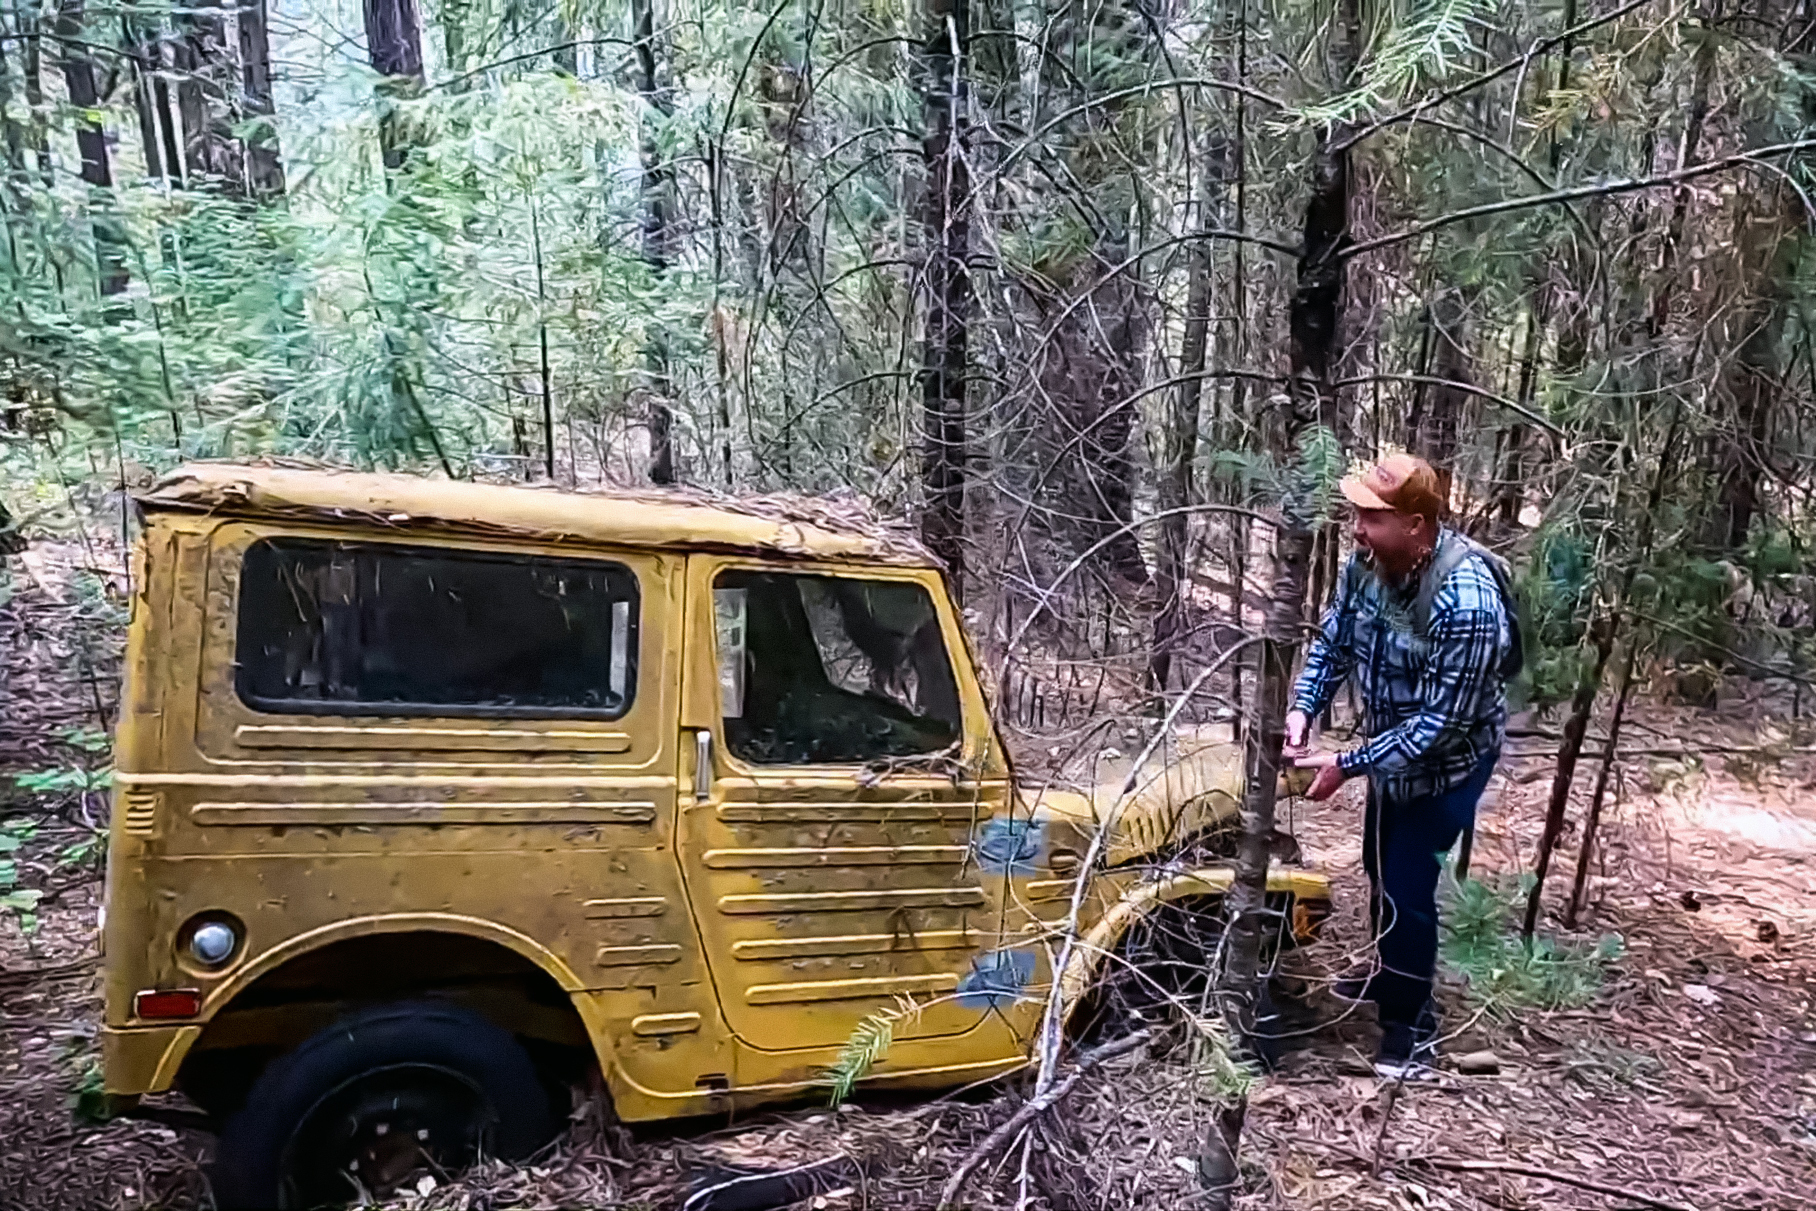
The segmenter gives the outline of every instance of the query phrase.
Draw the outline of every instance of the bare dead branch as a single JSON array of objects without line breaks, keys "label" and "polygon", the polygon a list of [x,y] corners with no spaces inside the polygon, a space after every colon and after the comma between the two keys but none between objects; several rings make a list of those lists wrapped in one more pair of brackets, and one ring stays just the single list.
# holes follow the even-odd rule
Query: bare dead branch
[{"label": "bare dead branch", "polygon": [[1154,1036],[1153,1028],[1148,1028],[1102,1045],[1081,1055],[1071,1073],[1044,1092],[1030,1099],[1011,1117],[987,1136],[955,1169],[942,1190],[938,1205],[942,1208],[953,1207],[959,1191],[968,1177],[984,1159],[998,1152],[1034,1119],[1068,1095],[1085,1076],[1107,1061],[1145,1046]]}]

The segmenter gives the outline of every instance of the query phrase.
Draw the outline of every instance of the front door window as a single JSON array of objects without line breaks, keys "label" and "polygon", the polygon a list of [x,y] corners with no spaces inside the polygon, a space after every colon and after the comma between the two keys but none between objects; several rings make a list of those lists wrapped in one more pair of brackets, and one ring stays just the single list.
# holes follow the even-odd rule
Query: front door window
[{"label": "front door window", "polygon": [[913,583],[726,569],[713,582],[719,684],[726,745],[732,754],[754,765],[856,763],[933,754],[952,747],[962,735],[958,691],[932,599],[925,588]]}]

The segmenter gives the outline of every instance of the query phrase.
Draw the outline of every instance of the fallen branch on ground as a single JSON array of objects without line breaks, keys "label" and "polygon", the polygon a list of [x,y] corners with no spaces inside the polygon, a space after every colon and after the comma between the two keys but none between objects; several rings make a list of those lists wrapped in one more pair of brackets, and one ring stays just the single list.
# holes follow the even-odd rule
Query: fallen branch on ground
[{"label": "fallen branch on ground", "polygon": [[965,1157],[942,1189],[937,1205],[942,1208],[953,1207],[960,1189],[973,1170],[987,1157],[997,1153],[1024,1127],[1071,1092],[1085,1075],[1108,1060],[1135,1050],[1149,1042],[1155,1033],[1151,1027],[1093,1049],[1080,1056],[1072,1072],[1063,1079],[1027,1102]]},{"label": "fallen branch on ground", "polygon": [[[1756,754],[1777,756],[1807,755],[1816,752],[1816,745],[1774,745],[1708,744],[1681,742],[1675,746],[1631,747],[1620,746],[1616,756],[1692,756],[1706,753],[1721,754]],[[1543,728],[1526,727],[1507,729],[1506,736],[1508,740],[1537,739],[1555,742],[1561,739],[1561,733]],[[1606,734],[1585,733],[1585,742],[1605,747],[1607,740]],[[1525,755],[1544,755],[1539,752]]]},{"label": "fallen branch on ground", "polygon": [[29,984],[36,981],[60,978],[84,973],[93,969],[98,961],[93,955],[83,958],[59,964],[40,967],[19,969],[0,968],[0,986]]},{"label": "fallen branch on ground", "polygon": [[1643,1204],[1661,1211],[1698,1211],[1692,1206],[1659,1198],[1634,1189],[1601,1182],[1536,1166],[1507,1162],[1414,1156],[1396,1159],[1395,1163],[1414,1164],[1444,1170],[1474,1172],[1500,1172],[1551,1181]]}]

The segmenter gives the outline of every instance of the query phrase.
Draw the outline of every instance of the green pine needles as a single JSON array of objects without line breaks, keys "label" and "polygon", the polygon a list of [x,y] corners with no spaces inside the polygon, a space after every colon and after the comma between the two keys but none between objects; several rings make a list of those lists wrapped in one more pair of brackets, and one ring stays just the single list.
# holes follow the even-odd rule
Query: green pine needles
[{"label": "green pine needles", "polygon": [[1248,1095],[1259,1077],[1259,1070],[1232,1045],[1227,1025],[1221,1015],[1192,1016],[1190,1042],[1193,1068],[1203,1085],[1205,1095],[1217,1102],[1228,1104]]},{"label": "green pine needles", "polygon": [[860,1022],[845,1044],[838,1059],[826,1074],[832,1085],[828,1104],[836,1107],[849,1096],[856,1083],[866,1076],[892,1045],[898,1024],[918,1017],[923,1006],[907,999],[891,1008],[873,1013]]},{"label": "green pine needles", "polygon": [[1512,921],[1532,884],[1531,874],[1514,879],[1500,879],[1490,884],[1471,878],[1459,884],[1448,878],[1440,958],[1467,980],[1469,999],[1497,1014],[1520,1008],[1560,1009],[1588,1004],[1599,991],[1610,963],[1622,954],[1624,947],[1619,935],[1608,934],[1593,946],[1577,945],[1541,935],[1528,940],[1519,937]]}]

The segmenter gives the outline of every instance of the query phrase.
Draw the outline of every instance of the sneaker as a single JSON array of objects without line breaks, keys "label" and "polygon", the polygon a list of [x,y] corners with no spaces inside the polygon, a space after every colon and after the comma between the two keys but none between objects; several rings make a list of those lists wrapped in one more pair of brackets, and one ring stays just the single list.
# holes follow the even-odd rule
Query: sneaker
[{"label": "sneaker", "polygon": [[1372,981],[1378,969],[1375,964],[1363,964],[1351,968],[1338,977],[1330,989],[1336,999],[1355,1004],[1367,1003],[1370,999]]},{"label": "sneaker", "polygon": [[1433,1064],[1436,1054],[1436,1023],[1428,1023],[1423,1016],[1417,1026],[1398,1022],[1383,1024],[1382,1035],[1374,1065],[1375,1074],[1386,1079],[1404,1081],[1428,1080],[1434,1076]]}]

